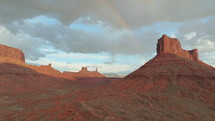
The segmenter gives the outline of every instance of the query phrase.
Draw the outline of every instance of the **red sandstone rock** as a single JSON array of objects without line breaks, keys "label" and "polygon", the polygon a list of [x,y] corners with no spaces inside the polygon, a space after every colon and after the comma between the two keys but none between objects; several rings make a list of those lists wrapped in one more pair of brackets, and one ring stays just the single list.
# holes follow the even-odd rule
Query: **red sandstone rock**
[{"label": "red sandstone rock", "polygon": [[96,68],[96,71],[89,71],[88,72],[87,67],[82,67],[82,69],[78,72],[63,72],[63,74],[65,74],[67,76],[71,76],[77,78],[84,78],[88,77],[93,78],[97,78],[97,77],[101,78],[105,77],[105,76],[98,72]]},{"label": "red sandstone rock", "polygon": [[80,77],[105,77],[105,76],[98,72],[96,71],[98,70],[94,71],[89,71],[88,72],[87,67],[82,67],[82,70],[78,72],[77,71],[77,76]]},{"label": "red sandstone rock", "polygon": [[171,54],[159,54],[154,58],[141,67],[124,78],[122,82],[117,86],[117,88],[121,88],[122,90],[130,88],[134,91],[137,92],[161,92],[163,91],[168,92],[172,92],[172,87],[176,91],[184,90],[191,91],[195,90],[196,93],[200,93],[204,94],[206,92],[211,92],[215,93],[215,70],[197,62],[185,59],[179,56]]},{"label": "red sandstone rock", "polygon": [[158,40],[157,47],[157,54],[175,54],[179,56],[184,57],[184,58],[192,60],[197,61],[199,60],[198,55],[198,50],[196,49],[188,51],[187,50],[183,50],[181,47],[181,45],[178,39],[174,38],[171,38],[165,35],[164,35]]},{"label": "red sandstone rock", "polygon": [[[47,65],[42,65],[38,67],[39,66],[30,65],[26,64],[25,61],[25,56],[23,52],[21,50],[14,48],[3,45],[0,45],[0,63],[9,63],[19,65],[33,70],[41,74],[43,74],[56,77],[66,78],[72,80],[76,80],[73,77],[69,76],[69,77],[64,75],[64,74],[57,70],[51,67],[51,64]],[[20,73],[22,73],[21,71]]]},{"label": "red sandstone rock", "polygon": [[82,67],[81,71],[87,72],[87,70],[88,72],[87,67]]},{"label": "red sandstone rock", "polygon": [[141,92],[139,91],[148,92],[154,92],[171,91],[170,87],[175,89],[181,90],[185,89],[191,91],[195,91],[199,93],[215,92],[214,86],[215,88],[215,69],[199,60],[197,50],[187,51],[182,49],[180,43],[177,39],[173,38],[169,38],[168,36],[164,35],[158,40],[157,47],[157,56],[156,56],[141,67],[124,78],[117,88],[125,89],[130,88],[134,91]]},{"label": "red sandstone rock", "polygon": [[0,58],[4,57],[9,58],[23,62],[25,62],[25,57],[24,53],[20,50],[19,49],[10,47],[3,45],[0,44]]}]

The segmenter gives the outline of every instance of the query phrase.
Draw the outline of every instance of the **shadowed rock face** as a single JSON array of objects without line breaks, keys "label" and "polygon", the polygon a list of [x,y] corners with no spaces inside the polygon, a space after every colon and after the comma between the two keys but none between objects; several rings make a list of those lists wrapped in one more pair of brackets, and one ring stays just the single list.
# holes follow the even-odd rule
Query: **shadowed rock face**
[{"label": "shadowed rock face", "polygon": [[20,50],[19,49],[10,47],[3,45],[0,44],[0,57],[5,57],[9,58],[23,62],[25,62],[25,57],[24,53]]},{"label": "shadowed rock face", "polygon": [[198,51],[197,49],[189,50],[191,51],[183,50],[181,47],[181,45],[178,39],[167,37],[169,36],[164,35],[158,40],[157,47],[157,54],[175,54],[184,58],[196,61],[200,60],[199,59],[198,55]]}]

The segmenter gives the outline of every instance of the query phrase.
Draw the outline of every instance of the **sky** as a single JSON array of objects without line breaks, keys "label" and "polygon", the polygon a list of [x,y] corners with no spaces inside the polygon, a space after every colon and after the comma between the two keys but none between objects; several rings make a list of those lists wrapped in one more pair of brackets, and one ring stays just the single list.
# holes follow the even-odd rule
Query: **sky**
[{"label": "sky", "polygon": [[201,60],[215,67],[215,0],[0,0],[0,44],[6,45],[21,49],[25,54],[27,63],[35,65],[46,65],[51,63],[53,67],[61,71],[79,71],[83,65],[93,71],[97,67],[100,72],[105,73],[116,73],[120,75],[126,75],[138,68],[156,55],[156,44],[158,39],[164,34],[179,39],[183,48],[188,50],[196,48],[199,49],[199,55]]}]

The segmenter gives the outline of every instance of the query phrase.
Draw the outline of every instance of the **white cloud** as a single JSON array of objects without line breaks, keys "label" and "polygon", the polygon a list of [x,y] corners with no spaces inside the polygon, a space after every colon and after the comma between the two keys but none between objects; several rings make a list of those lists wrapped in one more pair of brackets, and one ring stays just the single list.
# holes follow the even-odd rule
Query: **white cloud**
[{"label": "white cloud", "polygon": [[[35,38],[39,38],[40,39],[49,42],[44,44],[49,44],[46,46],[52,46],[57,49],[67,52],[88,53],[93,53],[108,52],[112,54],[127,54],[125,55],[134,54],[142,54],[146,52],[149,52],[156,49],[151,48],[147,48],[150,46],[154,46],[156,39],[160,36],[158,31],[157,33],[156,28],[155,28],[150,31],[137,31],[136,29],[132,30],[124,29],[117,29],[110,26],[104,24],[100,24],[100,26],[95,25],[97,29],[93,31],[85,31],[86,28],[75,29],[61,24],[48,24],[31,22],[28,18],[28,21],[25,20],[11,24],[7,26],[12,32],[16,34],[16,33],[20,34],[25,33]],[[90,27],[92,30],[95,24],[91,24]],[[35,21],[33,17],[33,21]],[[144,41],[148,41],[147,43]]]},{"label": "white cloud", "polygon": [[192,32],[185,35],[186,40],[190,40],[195,37],[196,37],[196,32]]},{"label": "white cloud", "polygon": [[[209,17],[208,17],[196,20],[189,21],[184,23],[179,27],[178,32],[176,35],[182,43],[182,46],[186,49],[195,49],[193,48],[199,49],[200,55],[200,59],[202,59],[202,60],[210,65],[214,65],[215,61],[210,57],[214,57],[215,55],[215,53],[213,53],[215,50],[215,30],[214,32],[215,24],[215,16],[211,16]],[[210,54],[211,55],[206,55],[206,54]]]},{"label": "white cloud", "polygon": [[200,52],[203,51],[201,52],[207,51],[205,52],[211,51],[215,51],[215,41],[210,40],[208,39],[200,38],[199,40],[198,38],[196,45],[194,46],[200,50]]},{"label": "white cloud", "polygon": [[204,60],[204,62],[214,67],[215,67],[215,60],[214,62],[215,58],[215,51],[203,52],[205,51],[199,53],[200,55],[200,59],[203,60]]},{"label": "white cloud", "polygon": [[145,63],[148,58],[144,57],[145,56],[132,55],[128,56],[122,55],[116,55],[114,58],[114,62],[110,63],[106,63],[108,62],[106,61],[111,62],[112,60],[111,56],[107,53],[92,54],[74,53],[67,53],[58,50],[54,52],[51,49],[51,52],[46,50],[47,49],[41,49],[43,53],[45,50],[46,56],[37,60],[31,60],[27,59],[26,62],[30,64],[39,65],[47,65],[51,63],[53,67],[61,71],[73,71],[77,72],[78,71],[84,66],[84,67],[88,67],[89,70],[94,71],[96,67],[98,68],[100,72],[105,73],[118,73],[126,75],[127,74],[138,68]]},{"label": "white cloud", "polygon": [[0,26],[0,43],[6,45],[21,49],[25,54],[27,58],[34,60],[38,59],[40,57],[44,57],[45,55],[41,53],[38,49],[44,42],[45,44],[45,42],[37,38],[31,37],[30,35],[23,33],[18,33],[16,34],[12,33],[6,28],[2,26]]},{"label": "white cloud", "polygon": [[123,72],[125,74],[129,74],[127,73],[131,72],[139,67],[138,65],[119,64],[107,64],[99,63],[101,64],[96,64],[90,63],[92,64],[84,63],[69,63],[65,62],[55,61],[51,59],[45,58],[40,58],[40,59],[35,61],[29,60],[26,61],[29,63],[36,63],[40,65],[47,65],[51,63],[53,67],[60,70],[61,71],[71,71],[76,72],[80,70],[82,66],[83,67],[88,67],[90,71],[94,71],[97,66],[99,71],[99,72],[104,73],[118,73]]}]

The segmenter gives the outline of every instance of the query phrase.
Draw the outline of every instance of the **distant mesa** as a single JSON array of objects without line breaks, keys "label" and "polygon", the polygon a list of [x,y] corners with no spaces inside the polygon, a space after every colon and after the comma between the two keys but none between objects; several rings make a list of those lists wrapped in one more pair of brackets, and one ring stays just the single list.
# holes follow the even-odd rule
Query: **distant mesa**
[{"label": "distant mesa", "polygon": [[98,72],[97,69],[94,71],[89,71],[88,72],[87,67],[82,67],[82,69],[78,72],[65,72],[63,73],[53,68],[51,64],[38,66],[33,65],[29,65],[25,63],[25,57],[24,53],[20,50],[16,48],[10,47],[4,45],[0,45],[0,62],[3,62],[17,64],[34,70],[39,73],[56,77],[60,77],[65,78],[72,80],[75,80],[75,78],[86,77],[105,77],[105,76]]},{"label": "distant mesa", "polygon": [[106,77],[102,74],[98,72],[97,67],[95,71],[88,71],[87,67],[82,67],[82,69],[78,72],[70,72],[66,71],[62,73],[65,74],[65,75],[77,78],[84,78],[88,77],[93,78],[102,78]]},{"label": "distant mesa", "polygon": [[[39,73],[52,76],[57,77],[67,78],[73,80],[75,79],[73,77],[69,77],[69,78],[64,76],[61,72],[53,68],[52,68],[51,64],[38,66],[33,65],[29,65],[25,63],[25,56],[23,52],[19,49],[0,44],[0,62],[3,63],[10,63],[23,66],[24,67],[26,67],[35,71]],[[20,72],[18,73],[23,73],[23,76],[25,72]]]},{"label": "distant mesa", "polygon": [[88,72],[87,67],[82,67],[81,71],[86,72]]},{"label": "distant mesa", "polygon": [[49,67],[52,67],[52,65],[50,64],[46,65]]},{"label": "distant mesa", "polygon": [[122,78],[122,76],[115,73],[101,73],[104,75],[109,78]]},{"label": "distant mesa", "polygon": [[174,54],[185,58],[188,59],[196,61],[199,61],[198,52],[198,50],[197,49],[189,50],[191,51],[183,50],[181,47],[181,45],[178,39],[174,38],[171,38],[166,35],[164,35],[158,40],[157,47],[157,54]]},{"label": "distant mesa", "polygon": [[52,64],[47,64],[49,65],[42,65],[34,69],[41,73],[50,75],[54,75],[60,77],[59,75],[62,75],[61,72],[55,69],[50,65]]},{"label": "distant mesa", "polygon": [[19,49],[11,47],[9,47],[5,45],[0,44],[0,57],[3,58],[7,58],[12,59],[16,61],[25,62],[25,56],[23,52]]},{"label": "distant mesa", "polygon": [[87,67],[82,67],[82,71],[81,69],[78,73],[77,71],[77,77],[106,77],[104,75],[98,72],[97,67],[95,71],[89,71],[88,72]]}]

